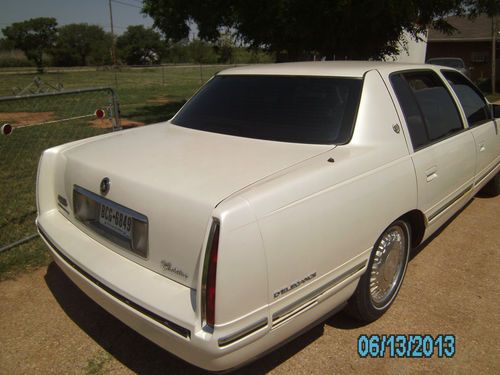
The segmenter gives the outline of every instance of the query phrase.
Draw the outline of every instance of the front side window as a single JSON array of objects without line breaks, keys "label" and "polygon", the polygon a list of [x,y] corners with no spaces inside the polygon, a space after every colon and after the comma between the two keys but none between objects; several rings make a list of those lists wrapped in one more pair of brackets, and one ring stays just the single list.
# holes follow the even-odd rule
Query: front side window
[{"label": "front side window", "polygon": [[445,70],[442,73],[448,81],[461,103],[468,121],[469,126],[476,126],[489,121],[491,117],[488,106],[483,96],[476,87],[469,82],[466,78],[459,73]]},{"label": "front side window", "polygon": [[194,129],[244,137],[287,142],[325,144],[342,144],[350,141],[362,88],[362,80],[355,78],[296,76],[234,75],[221,75],[213,78],[186,104],[172,121],[173,124]]},{"label": "front side window", "polygon": [[442,81],[437,74],[432,71],[415,71],[392,74],[391,81],[403,111],[410,134],[410,138],[415,149],[419,149],[464,129],[461,120],[459,112],[450,94]]}]

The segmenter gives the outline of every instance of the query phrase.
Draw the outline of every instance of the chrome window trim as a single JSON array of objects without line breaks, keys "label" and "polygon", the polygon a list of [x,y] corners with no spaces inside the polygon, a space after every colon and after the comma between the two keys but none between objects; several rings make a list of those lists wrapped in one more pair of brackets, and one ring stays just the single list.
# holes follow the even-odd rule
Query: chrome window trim
[{"label": "chrome window trim", "polygon": [[[392,89],[395,95],[395,101],[398,105],[404,120],[406,130],[408,130],[408,134],[413,152],[414,153],[441,142],[464,132],[470,129],[467,122],[464,122],[460,110],[462,108],[461,103],[456,101],[454,95],[443,78],[442,74],[438,74],[436,70],[428,68],[418,68],[416,69],[404,69],[391,72],[388,77]],[[402,105],[392,82],[392,77],[396,75],[401,75],[415,73],[421,73],[434,73],[438,80],[442,83],[443,87],[447,92],[457,112],[459,118],[462,125],[462,129],[457,130],[452,133],[446,135],[431,141],[428,137],[428,142],[423,145],[416,147],[413,143],[409,129],[408,122]],[[422,119],[426,127],[428,126],[419,104],[417,103]]]}]

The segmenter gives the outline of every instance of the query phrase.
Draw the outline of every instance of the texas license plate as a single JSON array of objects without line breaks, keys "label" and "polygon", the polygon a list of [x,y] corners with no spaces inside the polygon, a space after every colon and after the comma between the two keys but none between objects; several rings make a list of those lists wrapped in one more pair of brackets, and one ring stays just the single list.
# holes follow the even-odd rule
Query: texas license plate
[{"label": "texas license plate", "polygon": [[129,215],[118,208],[114,207],[101,203],[99,210],[99,223],[105,227],[130,240],[132,236],[132,222],[133,218]]}]

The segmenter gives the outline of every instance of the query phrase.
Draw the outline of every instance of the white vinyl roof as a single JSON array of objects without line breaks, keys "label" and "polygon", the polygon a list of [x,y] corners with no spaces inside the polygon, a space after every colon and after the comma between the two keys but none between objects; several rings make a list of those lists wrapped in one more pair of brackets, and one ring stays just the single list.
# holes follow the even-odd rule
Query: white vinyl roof
[{"label": "white vinyl roof", "polygon": [[218,75],[264,75],[319,76],[356,77],[362,77],[367,71],[374,70],[378,70],[385,73],[389,73],[395,71],[410,69],[421,69],[423,68],[430,69],[431,65],[373,61],[319,61],[315,62],[303,62],[287,63],[265,64],[259,64],[237,67],[221,71]]}]

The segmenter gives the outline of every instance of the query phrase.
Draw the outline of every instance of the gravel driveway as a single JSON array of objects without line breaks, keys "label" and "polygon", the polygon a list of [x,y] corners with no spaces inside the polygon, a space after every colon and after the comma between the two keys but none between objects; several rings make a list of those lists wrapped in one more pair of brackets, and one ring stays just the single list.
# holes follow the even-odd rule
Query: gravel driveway
[{"label": "gravel driveway", "polygon": [[[267,356],[240,370],[239,373],[310,374],[362,372],[404,374],[424,371],[442,373],[500,373],[500,198],[477,197],[437,235],[417,250],[410,262],[405,281],[394,306],[379,320],[364,327],[342,314],[333,317]],[[43,268],[0,283],[0,374],[49,373],[65,374],[70,373],[110,374],[149,373],[154,374],[201,373],[201,371],[175,358],[140,336],[99,307],[75,287],[53,262],[48,268]],[[357,353],[357,339],[360,334],[452,334],[456,336],[456,353],[453,358],[409,359],[361,359]]]}]

